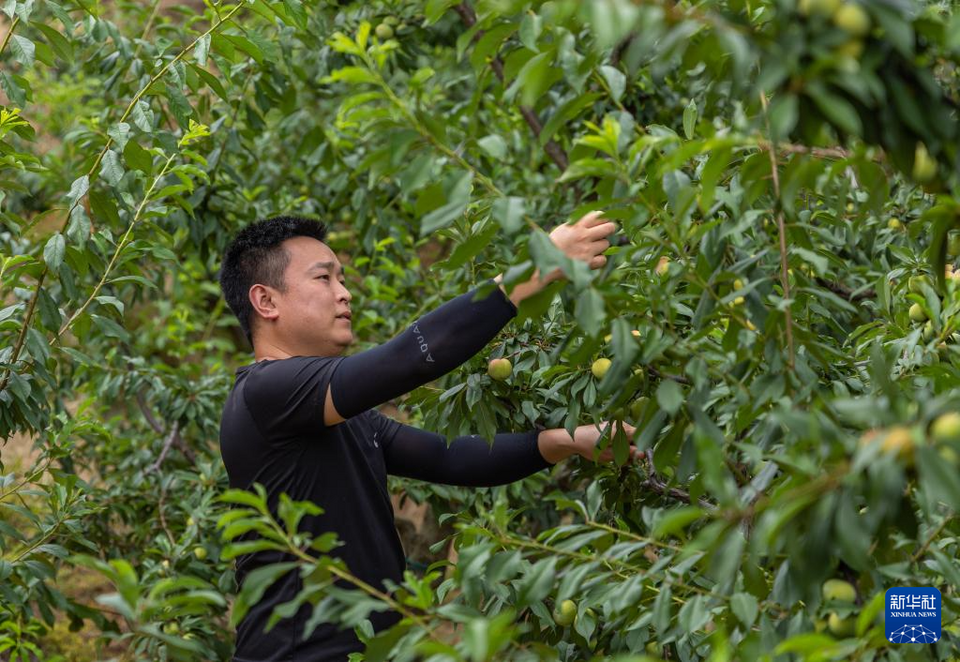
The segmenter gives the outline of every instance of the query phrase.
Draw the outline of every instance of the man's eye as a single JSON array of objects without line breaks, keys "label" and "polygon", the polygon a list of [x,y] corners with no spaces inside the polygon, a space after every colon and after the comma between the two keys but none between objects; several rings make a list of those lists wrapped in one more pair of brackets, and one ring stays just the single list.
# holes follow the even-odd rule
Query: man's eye
[{"label": "man's eye", "polygon": [[320,275],[322,276],[318,276],[318,278],[329,278],[329,276],[327,275]]}]

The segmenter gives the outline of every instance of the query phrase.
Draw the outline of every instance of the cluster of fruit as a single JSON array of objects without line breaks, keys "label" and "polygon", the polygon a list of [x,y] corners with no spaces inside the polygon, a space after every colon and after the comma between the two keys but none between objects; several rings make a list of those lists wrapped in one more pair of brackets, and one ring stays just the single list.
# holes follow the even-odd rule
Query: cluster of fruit
[{"label": "cluster of fruit", "polygon": [[[854,605],[857,597],[855,587],[848,582],[840,579],[828,579],[822,586],[822,596],[827,605],[834,606],[842,612],[851,610]],[[815,629],[819,632],[826,628],[834,635],[840,637],[848,637],[854,635],[856,622],[852,615],[842,616],[837,611],[831,610],[826,620],[820,619],[815,620]]]},{"label": "cluster of fruit", "polygon": [[[796,0],[797,12],[803,20],[808,45],[807,70],[784,80],[783,87],[788,94],[800,93],[802,107],[791,138],[807,143],[819,141],[823,125],[831,126],[842,141],[851,136],[881,147],[892,164],[931,194],[946,190],[945,179],[955,177],[951,164],[956,156],[956,127],[948,119],[956,112],[956,102],[928,71],[917,70],[917,62],[937,61],[935,41],[920,37],[926,27],[909,4],[869,2],[865,0]],[[783,44],[791,44],[797,22],[789,19],[781,24]],[[836,69],[848,75],[834,76],[830,69]],[[775,50],[773,55],[784,55],[789,49]]]},{"label": "cluster of fruit", "polygon": [[840,0],[798,0],[798,11],[805,17],[819,17],[831,20],[834,25],[849,34],[849,40],[837,48],[836,53],[854,58],[859,58],[863,51],[864,45],[863,39],[869,34],[872,24],[870,16],[859,3]]},{"label": "cluster of fruit", "polygon": [[[914,450],[917,438],[924,436],[918,431],[903,425],[898,425],[885,429],[873,429],[865,431],[858,442],[863,447],[878,443],[882,452],[895,455],[904,466],[912,466],[914,462]],[[960,412],[947,412],[936,418],[929,427],[929,440],[939,447],[938,453],[947,461],[955,465],[960,463],[960,458],[951,446],[960,444]]]},{"label": "cluster of fruit", "polygon": [[[924,324],[922,332],[922,337],[925,342],[930,342],[936,335],[936,327],[930,318],[926,309],[920,302],[913,302],[908,311],[909,318],[912,322]],[[933,283],[927,275],[911,276],[908,281],[908,291],[913,294],[924,296],[927,288],[933,289]],[[945,280],[948,291],[960,288],[960,271],[956,271],[953,264],[949,263],[945,267]],[[960,253],[960,235],[949,238],[948,247],[948,255],[954,257]],[[947,351],[946,341],[942,341],[937,346],[938,350],[942,353]]]},{"label": "cluster of fruit", "polygon": [[401,29],[407,26],[401,23],[397,17],[393,16],[387,16],[378,24],[374,30],[375,35],[382,41],[383,41],[393,38],[395,34],[395,29]]}]

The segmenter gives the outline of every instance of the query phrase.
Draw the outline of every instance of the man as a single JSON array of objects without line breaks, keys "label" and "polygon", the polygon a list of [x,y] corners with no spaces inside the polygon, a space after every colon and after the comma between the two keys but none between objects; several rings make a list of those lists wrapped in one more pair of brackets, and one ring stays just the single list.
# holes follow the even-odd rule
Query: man
[{"label": "man", "polygon": [[[375,407],[444,375],[482,350],[517,313],[518,304],[564,274],[558,269],[544,279],[537,273],[508,296],[500,275],[494,280],[499,286],[486,298],[473,302],[474,291],[455,298],[422,317],[390,341],[352,356],[341,356],[352,342],[350,295],[338,259],[325,243],[326,227],[319,222],[296,217],[278,217],[255,223],[242,230],[226,250],[219,278],[225,297],[254,349],[255,363],[236,369],[236,380],[223,409],[220,437],[221,451],[232,488],[249,489],[255,482],[265,486],[273,512],[281,493],[318,504],[325,513],[304,519],[300,527],[316,536],[333,530],[344,544],[335,551],[355,576],[381,589],[385,578],[401,583],[405,556],[395,527],[386,474],[464,486],[493,486],[516,481],[575,454],[592,459],[601,430],[589,424],[576,429],[573,440],[563,428],[496,434],[492,448],[477,435],[456,438],[448,448],[445,436],[404,425],[381,414]],[[269,633],[262,632],[274,607],[294,598],[301,586],[298,573],[291,572],[271,586],[238,626],[235,662],[343,660],[362,647],[354,632],[325,623],[302,641],[304,624],[311,614],[306,604],[291,618],[281,620]],[[593,270],[604,266],[607,238],[617,227],[594,213],[552,231],[550,238],[569,258],[586,261]],[[263,552],[237,559],[238,582],[254,568],[285,559]],[[371,613],[373,627],[378,631],[396,622],[396,613]],[[603,461],[613,460],[609,447],[598,458]]]}]

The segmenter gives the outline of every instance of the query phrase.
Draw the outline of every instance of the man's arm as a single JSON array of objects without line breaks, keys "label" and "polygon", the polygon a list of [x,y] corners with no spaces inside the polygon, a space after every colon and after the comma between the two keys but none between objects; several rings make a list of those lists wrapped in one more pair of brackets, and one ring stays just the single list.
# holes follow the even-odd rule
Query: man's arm
[{"label": "man's arm", "polygon": [[[511,295],[506,295],[502,275],[495,280],[503,294],[495,291],[481,301],[471,301],[475,291],[459,296],[424,316],[407,330],[386,343],[361,353],[344,358],[336,369],[324,397],[324,424],[333,425],[415,389],[446,374],[468,360],[487,345],[517,313],[517,304],[564,275],[558,268],[544,279],[536,272],[530,282],[518,285]],[[570,258],[586,261],[592,269],[599,269],[607,262],[602,253],[611,243],[604,238],[616,230],[616,224],[600,220],[600,212],[591,212],[572,225],[562,224],[550,233],[550,240]]]},{"label": "man's arm", "polygon": [[[552,243],[569,258],[586,262],[592,270],[602,268],[606,263],[606,256],[601,254],[612,244],[605,238],[617,231],[617,225],[611,221],[606,221],[601,218],[602,212],[594,211],[585,215],[573,224],[562,224],[552,230],[549,236]],[[493,279],[517,308],[523,300],[539,293],[550,284],[565,277],[563,271],[558,268],[546,276],[541,276],[539,268],[535,270],[530,280],[515,286],[512,293],[508,293],[503,283],[504,273]]]},{"label": "man's arm", "polygon": [[[595,456],[594,450],[603,430],[593,425],[579,426],[572,438],[564,428],[516,433],[497,433],[491,447],[486,440],[476,435],[457,437],[448,447],[444,436],[399,423],[396,434],[383,445],[387,473],[437,483],[471,487],[504,485],[521,479],[576,454],[598,461],[610,461],[614,458],[610,447]],[[636,429],[624,423],[624,431],[632,437]],[[636,449],[631,446],[631,457],[637,457]]]}]

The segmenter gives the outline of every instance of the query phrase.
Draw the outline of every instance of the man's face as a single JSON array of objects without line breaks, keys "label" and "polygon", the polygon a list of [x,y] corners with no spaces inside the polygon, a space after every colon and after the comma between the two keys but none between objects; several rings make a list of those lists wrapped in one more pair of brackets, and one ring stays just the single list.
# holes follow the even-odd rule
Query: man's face
[{"label": "man's face", "polygon": [[285,273],[286,294],[271,290],[278,314],[275,319],[267,320],[273,331],[272,336],[275,344],[292,355],[317,356],[332,356],[341,354],[353,341],[351,320],[338,316],[350,310],[351,296],[345,286],[341,265],[332,250],[323,243],[313,238],[299,236],[284,241],[283,246],[290,258]]}]

